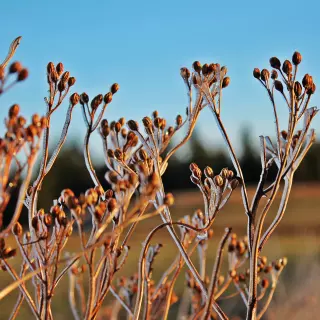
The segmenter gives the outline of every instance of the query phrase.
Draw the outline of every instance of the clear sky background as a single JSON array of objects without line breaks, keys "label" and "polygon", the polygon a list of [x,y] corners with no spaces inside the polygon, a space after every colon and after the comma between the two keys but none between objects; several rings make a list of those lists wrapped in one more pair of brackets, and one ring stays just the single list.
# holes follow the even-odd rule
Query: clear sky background
[{"label": "clear sky background", "polygon": [[[34,113],[45,114],[43,98],[47,92],[46,75],[46,64],[50,61],[57,62],[61,61],[77,80],[74,90],[80,93],[85,91],[92,97],[99,93],[106,93],[113,82],[119,82],[121,89],[105,114],[110,121],[123,116],[139,120],[156,109],[172,123],[176,115],[184,112],[187,102],[185,88],[179,73],[182,66],[191,67],[192,61],[217,62],[228,67],[231,84],[225,91],[222,114],[223,120],[233,142],[237,147],[241,130],[245,125],[250,127],[257,142],[260,134],[273,136],[274,131],[272,112],[266,93],[252,75],[253,67],[269,67],[269,57],[276,55],[281,59],[290,58],[295,50],[302,52],[303,60],[300,76],[307,72],[313,75],[316,84],[320,77],[320,25],[319,18],[320,4],[316,1],[215,1],[78,1],[28,1],[0,0],[1,26],[0,57],[4,58],[12,40],[19,35],[24,36],[14,58],[30,69],[30,78],[0,98],[0,117],[5,117],[9,105],[19,103],[25,116]],[[221,141],[210,112],[206,111],[201,117],[198,126],[203,138],[210,140],[210,147],[219,146]],[[76,112],[69,137],[80,141],[85,132],[80,107]],[[55,115],[56,138],[62,125],[67,103]],[[279,96],[279,112],[283,125],[288,112]],[[320,83],[311,105],[319,105]],[[316,129],[320,130],[320,116],[313,122]],[[100,144],[95,148],[99,154]]]}]

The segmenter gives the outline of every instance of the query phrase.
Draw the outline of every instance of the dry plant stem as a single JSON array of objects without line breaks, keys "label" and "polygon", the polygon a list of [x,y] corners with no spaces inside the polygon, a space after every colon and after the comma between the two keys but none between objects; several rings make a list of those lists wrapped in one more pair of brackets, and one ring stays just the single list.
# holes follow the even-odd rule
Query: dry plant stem
[{"label": "dry plant stem", "polygon": [[203,318],[203,320],[209,320],[211,315],[212,306],[215,300],[215,292],[218,275],[221,267],[221,263],[225,244],[231,232],[231,228],[227,228],[220,242],[216,256],[216,258],[213,269],[208,294],[208,298],[207,298],[204,311],[205,311]]},{"label": "dry plant stem", "polygon": [[[173,230],[173,225],[178,225],[183,226],[194,231],[200,231],[196,228],[181,222],[168,222],[160,225],[153,229],[149,234],[145,241],[144,247],[141,253],[141,256],[139,262],[139,279],[138,290],[135,308],[134,315],[134,320],[138,320],[141,308],[142,301],[144,288],[144,274],[143,270],[145,269],[145,259],[146,253],[149,247],[151,239],[157,231],[165,227],[170,226]],[[213,307],[217,314],[219,315],[221,319],[227,320],[228,318],[217,304],[213,301]],[[196,271],[194,268],[191,270],[192,266],[192,263],[189,256],[183,248],[184,253],[182,255],[188,265],[189,262],[190,266],[191,271]],[[200,279],[199,284],[207,299],[208,295],[205,286],[201,280],[199,274],[196,272],[198,280]]]},{"label": "dry plant stem", "polygon": [[8,64],[14,55],[16,50],[20,43],[22,38],[21,36],[20,36],[15,39],[14,39],[9,48],[8,54],[4,61],[0,64],[0,67],[4,69]]},{"label": "dry plant stem", "polygon": [[[32,299],[25,286],[22,282],[21,284],[19,284],[20,291],[21,291],[30,308],[34,315],[37,319],[40,319],[40,317],[36,309],[36,307],[33,300]],[[7,262],[4,258],[3,260],[2,260],[5,266],[14,280],[16,280],[16,281],[20,279],[19,277],[14,270]]]},{"label": "dry plant stem", "polygon": [[111,285],[110,287],[110,291],[113,295],[120,303],[128,313],[131,316],[133,316],[132,310],[130,308],[126,303],[118,294]]}]

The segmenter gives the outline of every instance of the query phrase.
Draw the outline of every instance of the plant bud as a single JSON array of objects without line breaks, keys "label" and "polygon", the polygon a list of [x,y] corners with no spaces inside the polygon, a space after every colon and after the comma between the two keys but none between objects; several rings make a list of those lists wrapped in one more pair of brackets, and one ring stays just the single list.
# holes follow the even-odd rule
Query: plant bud
[{"label": "plant bud", "polygon": [[274,80],[276,80],[278,78],[278,74],[276,70],[272,70],[271,74],[271,78]]},{"label": "plant bud", "polygon": [[138,131],[139,127],[137,122],[133,120],[129,120],[127,123],[127,127],[128,126],[130,130],[134,131]]},{"label": "plant bud", "polygon": [[200,73],[202,69],[201,63],[198,61],[196,61],[193,63],[193,67],[196,72]]},{"label": "plant bud", "polygon": [[275,80],[274,83],[275,89],[280,92],[283,93],[283,85],[281,81],[277,80]]},{"label": "plant bud", "polygon": [[172,193],[167,193],[165,196],[164,200],[164,204],[168,206],[172,206],[174,203],[174,197]]},{"label": "plant bud", "polygon": [[20,237],[22,235],[23,231],[22,225],[18,222],[17,221],[13,227],[13,231],[12,229],[13,234],[17,236],[18,237]]},{"label": "plant bud", "polygon": [[313,79],[312,76],[311,76],[308,74],[306,74],[303,79],[302,82],[303,87],[306,89],[307,89],[311,88],[313,83]]},{"label": "plant bud", "polygon": [[222,88],[226,88],[230,83],[230,78],[229,77],[225,77],[222,82]]},{"label": "plant bud", "polygon": [[282,69],[284,73],[288,75],[292,73],[292,65],[290,61],[289,60],[285,60],[282,66]]},{"label": "plant bud", "polygon": [[273,67],[275,69],[280,70],[281,64],[280,60],[276,57],[271,57],[269,61],[272,68]]},{"label": "plant bud", "polygon": [[270,74],[268,70],[267,69],[263,69],[261,72],[261,79],[265,82],[267,82],[269,80]]},{"label": "plant bud", "polygon": [[17,117],[20,111],[20,108],[18,104],[15,104],[11,106],[9,110],[9,116],[10,118]]},{"label": "plant bud", "polygon": [[294,53],[292,57],[292,61],[294,65],[299,65],[301,63],[302,59],[302,55],[298,52],[297,51],[295,52]]},{"label": "plant bud", "polygon": [[18,74],[17,81],[24,81],[28,76],[28,70],[25,68],[23,68],[23,70],[22,68]]},{"label": "plant bud", "polygon": [[294,90],[296,97],[299,97],[302,93],[302,85],[299,83],[301,82],[295,81],[294,86]]},{"label": "plant bud", "polygon": [[258,68],[254,68],[253,72],[253,76],[257,79],[260,79],[261,74],[259,69]]},{"label": "plant bud", "polygon": [[17,61],[15,62],[14,62],[10,65],[9,69],[9,73],[17,73],[17,72],[19,73],[21,71],[22,67],[21,63]]},{"label": "plant bud", "polygon": [[59,62],[56,67],[56,71],[59,77],[63,72],[64,70],[64,65],[60,62]]},{"label": "plant bud", "polygon": [[80,99],[80,97],[78,93],[73,93],[70,97],[70,102],[72,106],[74,106],[79,103]]}]

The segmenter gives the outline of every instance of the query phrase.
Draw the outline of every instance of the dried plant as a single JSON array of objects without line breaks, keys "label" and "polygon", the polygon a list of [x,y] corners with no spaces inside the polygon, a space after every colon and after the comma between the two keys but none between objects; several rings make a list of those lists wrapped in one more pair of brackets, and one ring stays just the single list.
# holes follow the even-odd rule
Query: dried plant
[{"label": "dried plant", "polygon": [[[92,99],[86,94],[68,93],[76,81],[60,62],[56,65],[51,62],[47,65],[48,96],[45,100],[47,113],[42,117],[34,115],[28,127],[18,105],[12,106],[5,122],[7,132],[0,142],[1,162],[1,192],[0,214],[4,213],[12,191],[24,171],[26,172],[14,213],[10,223],[2,228],[0,235],[0,261],[2,269],[12,275],[13,283],[0,291],[0,300],[17,287],[21,291],[10,319],[16,318],[23,300],[26,300],[36,319],[53,319],[54,315],[51,306],[55,291],[63,277],[69,277],[69,303],[75,319],[118,318],[120,310],[126,311],[128,319],[166,319],[173,304],[179,301],[178,319],[228,319],[219,302],[239,295],[247,311],[246,319],[261,319],[270,304],[280,275],[287,263],[286,257],[270,262],[262,254],[262,250],[283,217],[289,197],[294,174],[316,138],[310,125],[318,109],[308,106],[315,87],[312,77],[306,73],[301,84],[296,78],[302,56],[296,51],[291,59],[282,63],[275,56],[269,60],[273,71],[254,69],[253,76],[260,82],[270,99],[275,121],[275,142],[269,136],[260,136],[261,175],[254,197],[250,201],[240,165],[222,120],[222,94],[230,82],[226,68],[214,63],[201,65],[198,61],[194,62],[192,73],[186,68],[181,68],[181,76],[186,85],[188,100],[185,116],[177,115],[174,126],[169,126],[156,110],[151,117],[144,117],[141,124],[134,120],[126,122],[124,118],[110,122],[103,118],[106,109],[119,89],[119,85],[114,83],[107,94],[99,94]],[[224,168],[216,175],[210,166],[202,170],[194,162],[190,165],[191,179],[203,195],[204,211],[199,210],[177,221],[172,220],[170,209],[174,202],[173,195],[165,192],[162,180],[171,156],[191,138],[200,112],[209,107],[224,140],[234,167],[234,171]],[[38,208],[41,185],[54,164],[66,140],[73,111],[77,104],[82,109],[86,131],[84,146],[84,158],[94,186],[77,196],[69,189],[63,190],[50,209]],[[228,226],[220,240],[211,273],[207,267],[208,242],[213,236],[214,221],[227,204],[235,188],[241,188],[244,213],[247,217],[247,234],[239,238]],[[130,252],[129,242],[139,221],[160,215],[162,223],[150,231],[143,244],[137,269],[130,277],[117,276]],[[152,244],[153,237],[160,229],[166,229],[180,252],[158,282],[151,279],[155,257],[162,254],[161,244]],[[12,45],[8,57],[0,67],[1,94],[17,82],[25,79],[29,73],[17,61],[6,67],[20,41],[19,37]],[[106,179],[111,188],[105,190],[92,165],[89,145],[91,136],[96,131],[100,134],[107,168]],[[68,98],[69,104],[61,136],[51,156],[49,152],[51,128],[51,117]],[[275,98],[278,93],[288,108],[288,128],[280,128]],[[264,233],[265,219],[277,194],[281,194],[281,201],[275,218]],[[187,288],[181,298],[174,293],[175,283],[181,272],[185,272]],[[78,252],[64,252],[70,236],[77,238],[81,248]],[[10,261],[18,252],[23,257],[20,273],[13,268]],[[18,222],[23,204],[28,210],[28,226],[24,227]],[[31,184],[32,169],[40,152],[41,164],[36,180]],[[8,248],[5,238],[12,232],[18,249]],[[266,180],[271,166],[277,167],[276,177],[271,184]],[[186,132],[181,141],[175,145],[173,138],[183,127]],[[112,308],[102,305],[108,294],[114,297]],[[200,268],[196,268],[190,257],[197,251]],[[228,258],[228,271],[221,267],[226,254]],[[8,78],[15,75],[17,80],[8,85]],[[32,289],[26,287],[26,282],[32,278]]]}]

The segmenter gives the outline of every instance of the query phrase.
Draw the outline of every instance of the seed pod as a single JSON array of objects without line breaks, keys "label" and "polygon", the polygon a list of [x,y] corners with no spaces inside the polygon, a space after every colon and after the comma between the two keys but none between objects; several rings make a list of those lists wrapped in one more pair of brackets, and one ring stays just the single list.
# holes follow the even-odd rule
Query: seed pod
[{"label": "seed pod", "polygon": [[307,91],[307,94],[310,95],[314,94],[316,90],[316,86],[313,82],[311,86]]},{"label": "seed pod", "polygon": [[59,92],[63,92],[66,88],[66,83],[62,81],[59,81],[58,86],[58,88]]},{"label": "seed pod", "polygon": [[114,94],[118,91],[120,87],[118,83],[115,83],[111,86],[110,90],[112,94]]},{"label": "seed pod", "polygon": [[55,66],[54,66],[53,62],[49,62],[47,65],[47,72],[48,74],[52,74],[55,70]]},{"label": "seed pod", "polygon": [[22,68],[18,74],[17,81],[24,81],[28,76],[28,70],[25,68],[23,68],[23,70]]},{"label": "seed pod", "polygon": [[80,104],[84,105],[85,103],[86,105],[89,101],[89,96],[84,92],[83,92],[80,97]]},{"label": "seed pod", "polygon": [[292,57],[292,61],[294,65],[299,65],[301,63],[302,59],[302,55],[298,52],[297,51],[295,52],[294,53]]},{"label": "seed pod", "polygon": [[118,148],[114,151],[114,155],[117,160],[122,161],[123,161],[124,157],[123,152]]},{"label": "seed pod", "polygon": [[204,76],[208,75],[208,65],[206,62],[202,67],[202,73]]},{"label": "seed pod", "polygon": [[274,83],[275,89],[280,92],[283,93],[283,85],[281,81],[277,80],[275,80]]},{"label": "seed pod", "polygon": [[59,77],[63,72],[64,70],[64,65],[60,62],[59,62],[56,67],[56,71]]},{"label": "seed pod", "polygon": [[59,213],[61,210],[60,206],[58,205],[54,205],[56,206],[52,206],[50,210],[50,213],[54,216],[52,217],[56,217]]},{"label": "seed pod", "polygon": [[32,226],[35,230],[36,231],[40,230],[39,229],[39,220],[37,216],[34,216],[32,219],[32,223],[31,221]]},{"label": "seed pod", "polygon": [[207,166],[204,170],[204,173],[207,178],[212,178],[214,177],[214,173],[211,167]]},{"label": "seed pod", "polygon": [[221,187],[223,186],[224,182],[223,178],[219,175],[216,175],[214,178],[214,184],[215,182],[216,186]]},{"label": "seed pod", "polygon": [[311,88],[313,83],[313,79],[312,76],[311,76],[308,74],[306,74],[303,79],[302,82],[303,87],[306,89],[307,89]]},{"label": "seed pod", "polygon": [[181,125],[183,121],[182,116],[181,115],[177,115],[176,120],[176,124],[178,127],[181,126]]},{"label": "seed pod", "polygon": [[172,193],[167,193],[165,196],[164,200],[164,204],[168,206],[172,206],[174,203],[174,197]]},{"label": "seed pod", "polygon": [[22,225],[18,222],[17,221],[13,227],[13,231],[12,229],[13,234],[17,236],[18,237],[20,237],[22,235],[23,231]]},{"label": "seed pod", "polygon": [[12,73],[10,74],[20,72],[22,68],[22,66],[20,62],[16,61],[17,62],[13,62],[10,66],[9,69],[9,73]]},{"label": "seed pod", "polygon": [[198,164],[192,163],[191,163],[189,167],[190,171],[191,171],[193,176],[200,180],[202,175],[202,173],[198,166],[196,165]]},{"label": "seed pod", "polygon": [[146,151],[144,149],[140,149],[139,152],[139,157],[142,161],[146,161],[148,159],[148,155]]},{"label": "seed pod", "polygon": [[287,131],[283,130],[282,132],[281,130],[281,135],[284,140],[288,139],[287,138],[287,134],[288,136]]},{"label": "seed pod", "polygon": [[302,93],[302,85],[299,83],[301,82],[295,81],[294,86],[294,90],[296,97],[299,97]]},{"label": "seed pod", "polygon": [[180,74],[182,78],[186,80],[190,78],[190,71],[186,68],[185,67],[180,69]]},{"label": "seed pod", "polygon": [[280,70],[281,64],[280,60],[276,57],[271,57],[269,61],[271,66],[272,67],[278,70]]},{"label": "seed pod", "polygon": [[276,70],[272,70],[271,74],[271,78],[274,80],[276,80],[278,78],[278,74]]},{"label": "seed pod", "polygon": [[259,69],[258,68],[254,68],[253,72],[253,76],[257,79],[260,79],[261,74]]},{"label": "seed pod", "polygon": [[73,93],[70,97],[70,102],[72,106],[74,106],[79,103],[80,99],[80,97],[78,93]]},{"label": "seed pod", "polygon": [[202,69],[201,63],[198,61],[196,61],[193,63],[193,67],[196,72],[200,73]]},{"label": "seed pod", "polygon": [[282,69],[284,73],[288,75],[292,73],[292,65],[290,61],[289,60],[285,60],[282,66]]},{"label": "seed pod", "polygon": [[230,78],[229,77],[225,77],[222,82],[222,88],[226,88],[230,83]]},{"label": "seed pod", "polygon": [[142,120],[143,123],[145,127],[151,130],[152,130],[153,124],[151,118],[147,117],[144,117]]},{"label": "seed pod", "polygon": [[44,224],[48,227],[50,227],[52,224],[53,220],[51,215],[50,214],[46,214],[44,217]]},{"label": "seed pod", "polygon": [[269,80],[270,74],[268,70],[267,69],[263,69],[261,72],[261,79],[265,82],[267,82]]},{"label": "seed pod", "polygon": [[117,207],[117,203],[116,199],[112,198],[111,198],[108,203],[107,207],[109,212],[112,213]]},{"label": "seed pod", "polygon": [[268,279],[262,279],[261,283],[261,287],[265,289],[268,288],[269,284],[269,283]]},{"label": "seed pod", "polygon": [[20,108],[18,104],[15,104],[11,106],[9,110],[9,118],[17,117],[20,111]]},{"label": "seed pod", "polygon": [[68,86],[70,87],[74,85],[76,81],[76,78],[74,77],[70,77],[68,80]]},{"label": "seed pod", "polygon": [[138,131],[139,127],[137,122],[133,120],[129,120],[127,123],[127,127],[128,126],[130,130],[134,131]]},{"label": "seed pod", "polygon": [[116,122],[114,128],[115,132],[119,133],[121,129],[121,124],[118,122]]}]

